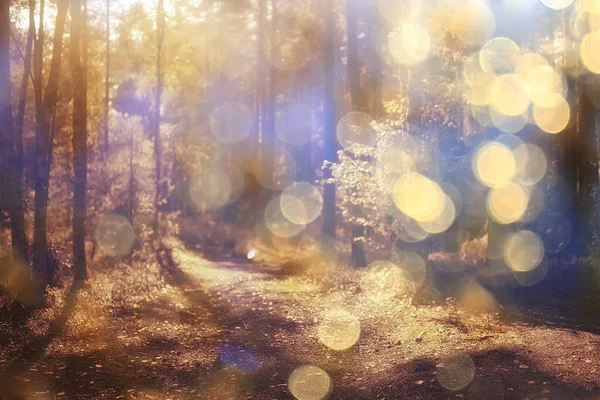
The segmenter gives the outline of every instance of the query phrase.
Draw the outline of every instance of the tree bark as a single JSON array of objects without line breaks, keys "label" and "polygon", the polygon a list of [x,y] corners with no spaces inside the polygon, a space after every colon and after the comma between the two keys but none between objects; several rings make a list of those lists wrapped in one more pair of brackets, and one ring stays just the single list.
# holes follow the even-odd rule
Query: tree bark
[{"label": "tree bark", "polygon": [[82,58],[86,59],[84,54],[87,50],[85,35],[85,13],[82,9],[81,0],[71,0],[71,46],[70,50],[73,85],[73,114],[72,118],[73,130],[72,144],[73,150],[74,183],[73,242],[73,255],[75,280],[82,281],[87,279],[85,244],[86,231],[85,227],[86,205],[87,161],[87,85],[86,72]]},{"label": "tree bark", "polygon": [[[362,95],[360,85],[360,74],[358,48],[357,25],[357,16],[355,0],[346,0],[347,38],[347,44],[348,58],[347,69],[349,89],[351,97],[352,111],[361,111],[366,112],[366,97]],[[352,261],[356,267],[362,267],[366,266],[366,258],[364,244],[357,239],[365,236],[364,227],[357,225],[353,225],[351,231],[351,249]]]},{"label": "tree bark", "polygon": [[[335,3],[331,0],[325,0],[323,8],[324,18],[325,33],[323,50],[324,54],[324,98],[323,113],[324,159],[326,163],[333,163],[337,161],[337,155],[338,145],[336,135],[336,108],[334,91],[335,89],[335,25],[333,5]],[[335,184],[329,181],[332,177],[332,171],[328,166],[325,170],[324,177],[326,181],[324,188],[323,203],[323,233],[335,238],[336,234],[336,191]]]},{"label": "tree bark", "polygon": [[10,57],[10,2],[6,1],[0,5],[0,61],[0,146],[2,171],[0,173],[3,207],[9,214],[11,225],[11,234],[13,259],[28,263],[28,246],[25,228],[22,189],[22,166],[21,158],[15,150],[14,145],[15,138],[14,136],[11,100]]},{"label": "tree bark", "polygon": [[[43,279],[47,281],[50,275],[47,264],[47,255],[48,243],[46,230],[49,180],[49,157],[51,149],[50,136],[51,118],[56,107],[58,98],[58,87],[61,70],[64,28],[69,5],[68,0],[59,0],[58,4],[53,43],[53,51],[48,79],[43,99],[39,96],[36,102],[40,106],[36,113],[36,145],[35,180],[35,211],[34,234],[34,263]],[[40,36],[36,48],[36,59],[39,79],[35,79],[38,87],[42,85],[41,73],[43,61],[41,54],[43,46],[43,35]]]},{"label": "tree bark", "polygon": [[105,72],[105,94],[104,127],[104,159],[106,163],[108,160],[109,136],[109,127],[110,85],[110,63],[111,59],[110,54],[110,0],[106,0],[106,39],[105,43],[106,47]]},{"label": "tree bark", "polygon": [[155,203],[154,230],[155,238],[159,247],[161,239],[160,232],[160,210],[162,203],[164,194],[162,188],[162,144],[160,136],[161,116],[161,106],[163,90],[163,75],[162,66],[163,46],[165,29],[164,8],[164,0],[159,0],[156,17],[157,21],[157,44],[156,65],[157,83],[153,123],[153,134],[155,142],[154,152],[155,158]]}]

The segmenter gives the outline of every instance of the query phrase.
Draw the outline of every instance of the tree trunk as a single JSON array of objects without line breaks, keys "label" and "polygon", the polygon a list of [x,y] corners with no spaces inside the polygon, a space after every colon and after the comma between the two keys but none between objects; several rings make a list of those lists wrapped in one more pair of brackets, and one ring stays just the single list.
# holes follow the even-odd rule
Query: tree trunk
[{"label": "tree trunk", "polygon": [[0,141],[1,163],[2,169],[0,178],[2,183],[1,188],[4,203],[2,208],[8,212],[11,224],[12,251],[14,259],[23,262],[28,262],[28,246],[25,228],[22,189],[22,160],[22,156],[20,157],[13,146],[15,142],[11,102],[10,57],[10,1],[2,2],[0,13],[1,23],[0,32]]},{"label": "tree trunk", "polygon": [[87,159],[87,86],[86,71],[82,62],[82,53],[87,51],[85,36],[85,13],[82,9],[81,0],[71,0],[71,46],[70,50],[73,88],[73,114],[72,118],[73,128],[72,144],[73,148],[74,190],[73,237],[73,255],[75,280],[82,281],[87,279],[85,244],[86,231],[85,227],[86,205]]},{"label": "tree trunk", "polygon": [[[348,81],[353,111],[366,111],[365,99],[361,92],[360,83],[359,54],[358,56],[357,20],[356,5],[354,0],[347,0],[346,5],[348,61],[347,66]],[[362,267],[366,266],[366,259],[364,243],[360,241],[360,238],[365,236],[364,227],[357,225],[353,225],[351,231],[351,249],[352,261],[356,267]]]},{"label": "tree trunk", "polygon": [[[333,163],[337,161],[337,153],[338,147],[336,135],[336,109],[334,92],[335,88],[335,25],[333,5],[333,0],[325,0],[323,8],[325,32],[323,53],[324,51],[324,98],[323,113],[324,159],[326,163]],[[335,184],[329,181],[332,177],[332,171],[328,166],[325,170],[324,177],[326,181],[324,188],[323,202],[323,232],[335,238],[336,232],[336,191]]]},{"label": "tree trunk", "polygon": [[[20,89],[19,100],[15,125],[14,144],[17,157],[17,167],[23,177],[23,135],[26,106],[28,86],[31,73],[31,64],[34,36],[35,38],[35,0],[29,0],[29,25],[22,77]],[[19,189],[23,189],[21,185]]]},{"label": "tree trunk", "polygon": [[163,47],[165,26],[164,13],[164,0],[158,0],[157,17],[157,56],[156,63],[157,83],[153,123],[153,134],[155,142],[154,152],[155,158],[155,205],[154,228],[155,238],[159,247],[161,239],[160,232],[160,210],[162,203],[164,194],[162,190],[162,144],[160,136],[161,116],[161,105],[163,89],[162,53]]},{"label": "tree trunk", "polygon": [[109,121],[110,91],[110,63],[111,59],[110,54],[110,0],[106,0],[106,39],[105,43],[106,47],[105,72],[105,98],[104,121],[104,159],[106,163],[108,160],[109,136]]},{"label": "tree trunk", "polygon": [[[35,180],[35,211],[34,234],[34,262],[43,279],[47,281],[49,277],[47,262],[47,250],[48,246],[46,229],[48,197],[49,173],[49,157],[51,149],[50,137],[51,119],[58,100],[58,86],[61,70],[64,28],[69,4],[67,0],[59,0],[58,4],[53,43],[53,51],[47,86],[42,101],[41,90],[36,97],[36,103],[39,107],[36,113],[36,145]],[[36,51],[37,75],[36,84],[39,88],[42,84],[41,73],[43,61],[41,54],[43,46],[43,33],[38,40]]]},{"label": "tree trunk", "polygon": [[[271,0],[272,8],[271,28],[270,37],[270,57],[271,63],[269,66],[268,92],[266,96],[266,103],[263,116],[263,146],[266,151],[263,152],[264,157],[262,169],[270,173],[269,178],[271,181],[274,179],[273,174],[275,166],[275,162],[274,158],[275,152],[275,126],[276,104],[276,97],[278,72],[274,62],[277,52],[277,0]],[[266,196],[264,206],[267,202],[270,195],[270,190],[264,190]]]}]

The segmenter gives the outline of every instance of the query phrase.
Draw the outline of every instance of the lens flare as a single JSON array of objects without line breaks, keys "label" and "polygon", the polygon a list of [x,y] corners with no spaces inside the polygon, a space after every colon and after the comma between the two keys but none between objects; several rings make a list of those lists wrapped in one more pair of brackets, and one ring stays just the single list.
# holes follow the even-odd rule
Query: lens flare
[{"label": "lens flare", "polygon": [[360,338],[361,328],[360,320],[349,312],[339,309],[328,311],[317,329],[317,334],[319,341],[332,350],[341,351],[347,350],[356,344]]},{"label": "lens flare", "polygon": [[417,221],[424,222],[432,222],[439,218],[444,211],[445,196],[438,184],[423,175],[411,172],[400,177],[394,186],[393,191],[393,201],[401,212]]},{"label": "lens flare", "polygon": [[281,208],[283,215],[293,223],[300,225],[306,225],[314,221],[320,216],[323,205],[323,200],[322,196],[317,188],[309,183],[301,182],[295,182],[284,190],[281,196]]},{"label": "lens flare", "polygon": [[370,147],[376,146],[376,131],[371,126],[373,119],[369,114],[357,111],[348,113],[342,117],[338,123],[336,131],[338,141],[342,147],[347,148],[354,144],[358,144]]},{"label": "lens flare", "polygon": [[474,46],[481,45],[490,39],[493,35],[496,28],[496,20],[493,13],[483,2],[476,0],[470,0],[458,6],[455,10],[454,18],[452,18],[449,30],[453,32],[459,40],[470,46]]},{"label": "lens flare", "polygon": [[600,31],[597,31],[586,34],[581,43],[580,49],[580,53],[581,59],[586,68],[590,71],[596,74],[600,74],[600,54],[598,54],[598,48],[600,48]]},{"label": "lens flare", "polygon": [[497,77],[494,81],[491,88],[491,103],[494,108],[501,113],[508,116],[517,116],[522,114],[526,111],[530,101],[526,89],[525,82],[518,74],[507,74]]},{"label": "lens flare", "polygon": [[501,188],[509,184],[513,179],[516,173],[516,163],[512,151],[506,146],[502,144],[493,142],[489,142],[480,147],[473,160],[473,167],[474,173],[478,180],[484,185],[493,188]]},{"label": "lens flare", "polygon": [[282,201],[280,197],[276,197],[270,201],[265,209],[264,217],[266,226],[273,235],[283,238],[290,238],[295,236],[304,230],[306,224],[295,224],[285,217],[281,208]]},{"label": "lens flare", "polygon": [[388,35],[388,48],[393,59],[399,64],[409,66],[414,66],[420,64],[428,58],[431,46],[431,36],[425,27],[417,23],[409,22],[400,25]]},{"label": "lens flare", "polygon": [[243,104],[235,103],[229,103],[221,106],[210,114],[210,124],[211,132],[218,141],[225,144],[235,144],[241,142],[249,135],[251,128],[253,119],[251,110]]},{"label": "lens flare", "polygon": [[546,173],[547,167],[547,160],[545,154],[538,146],[531,144],[522,144],[516,148],[513,152],[517,167],[517,172],[515,179],[520,183],[527,186],[532,186],[540,182]]},{"label": "lens flare", "polygon": [[513,182],[501,188],[496,188],[491,190],[488,196],[487,205],[489,215],[497,222],[501,224],[509,224],[519,221],[524,214],[527,208],[529,200],[529,194],[527,190],[517,183]]},{"label": "lens flare", "polygon": [[544,131],[551,134],[556,134],[562,132],[568,125],[571,115],[570,107],[566,100],[561,95],[551,92],[546,93],[546,99],[543,106],[538,104],[534,105],[533,115],[536,124]]},{"label": "lens flare", "polygon": [[518,45],[510,39],[505,37],[497,37],[490,40],[483,45],[479,53],[479,58],[482,70],[488,72],[492,72],[496,74],[512,74],[521,56],[521,51]]},{"label": "lens flare", "polygon": [[293,396],[298,400],[323,400],[329,395],[332,389],[332,381],[328,374],[325,371],[318,367],[313,365],[306,365],[296,369],[290,376],[288,380],[288,389]]},{"label": "lens flare", "polygon": [[117,214],[108,214],[100,219],[96,227],[95,234],[96,241],[101,250],[108,255],[116,257],[123,257],[128,256],[132,252],[136,238],[135,232],[129,220],[124,216]]},{"label": "lens flare", "polygon": [[412,288],[412,283],[407,275],[407,272],[391,262],[383,260],[372,262],[362,273],[360,280],[360,286],[363,293],[372,301],[377,302],[391,300],[402,294],[409,292]]},{"label": "lens flare", "polygon": [[471,357],[466,354],[458,354],[443,359],[437,369],[437,380],[442,387],[448,390],[460,390],[468,386],[475,376],[475,366]]},{"label": "lens flare", "polygon": [[310,141],[312,133],[312,111],[308,106],[301,104],[290,104],[277,111],[275,122],[275,130],[278,137],[283,141],[289,144],[298,146],[306,144]]},{"label": "lens flare", "polygon": [[575,0],[541,0],[541,3],[545,5],[547,7],[556,10],[560,10],[565,9],[570,6],[573,2]]},{"label": "lens flare", "polygon": [[526,230],[515,233],[508,241],[505,250],[505,261],[514,271],[521,272],[525,272],[532,271],[540,265],[544,256],[544,246],[539,236],[532,232]]}]

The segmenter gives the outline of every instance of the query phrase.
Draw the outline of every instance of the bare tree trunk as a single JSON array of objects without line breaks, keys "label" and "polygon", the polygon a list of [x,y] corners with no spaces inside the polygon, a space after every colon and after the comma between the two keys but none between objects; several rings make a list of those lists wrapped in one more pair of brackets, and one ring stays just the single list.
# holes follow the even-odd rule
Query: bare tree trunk
[{"label": "bare tree trunk", "polygon": [[28,84],[31,73],[31,63],[33,44],[35,33],[35,20],[34,16],[35,12],[35,0],[29,0],[29,25],[24,62],[20,91],[18,108],[15,126],[14,144],[17,155],[17,165],[22,175],[23,167],[23,140],[24,120],[26,107]]},{"label": "bare tree trunk", "polygon": [[75,280],[82,281],[87,279],[85,244],[86,229],[85,229],[87,168],[87,83],[85,66],[82,62],[82,53],[87,52],[85,29],[86,14],[82,9],[81,0],[71,0],[71,45],[70,49],[73,86],[73,135],[72,139],[73,153],[74,183],[73,243],[73,252]]},{"label": "bare tree trunk", "polygon": [[[40,0],[39,21],[39,26],[36,39],[34,39],[33,70],[34,100],[36,120],[36,133],[37,131],[37,121],[42,121],[41,112],[43,104],[43,62],[45,38],[44,24],[45,0]],[[29,173],[28,180],[35,186],[36,166],[37,162],[34,162],[33,169]]]},{"label": "bare tree trunk", "polygon": [[[15,130],[12,126],[10,67],[9,54],[5,60],[2,52],[2,74],[9,73],[8,81],[3,83],[2,93],[9,98],[2,100],[2,107],[9,107],[4,112],[2,125],[10,123],[11,126],[6,125],[6,129],[2,128],[2,138],[7,140],[3,145],[3,165],[6,187],[5,193],[7,197],[7,209],[11,222],[12,253],[14,258],[29,265],[29,247],[26,234],[24,213],[23,178],[23,146],[22,139],[24,115],[31,56],[34,25],[33,16],[34,3],[30,1],[30,22],[25,55],[24,59],[23,76],[21,84]],[[9,14],[5,17],[3,13],[3,18],[8,18],[8,22],[4,19],[2,23],[10,23]],[[10,47],[10,39],[1,45]]]},{"label": "bare tree trunk", "polygon": [[155,145],[154,149],[155,157],[155,205],[154,228],[155,237],[157,241],[159,248],[161,244],[160,225],[160,209],[163,201],[162,184],[162,144],[160,136],[161,116],[161,105],[163,90],[163,78],[162,63],[164,35],[165,30],[164,7],[164,0],[158,0],[157,17],[157,56],[156,63],[157,83],[153,123]]},{"label": "bare tree trunk", "polygon": [[[61,70],[64,28],[69,4],[67,0],[59,0],[58,4],[53,45],[53,52],[47,85],[42,102],[41,89],[36,102],[40,106],[36,114],[36,151],[35,174],[35,211],[34,234],[34,262],[43,279],[47,280],[49,276],[47,265],[47,250],[48,246],[46,229],[49,179],[49,157],[51,149],[50,137],[51,119],[58,100],[58,86]],[[39,79],[35,79],[38,87],[42,85],[41,73],[43,61],[41,54],[43,46],[43,35],[40,36],[36,48],[36,58]]]},{"label": "bare tree trunk", "polygon": [[[365,103],[365,99],[361,92],[360,83],[360,76],[358,46],[357,29],[357,20],[356,5],[354,0],[346,0],[347,38],[348,59],[347,68],[348,80],[353,111],[366,111]],[[360,267],[366,266],[366,257],[363,243],[358,240],[365,235],[363,226],[353,225],[351,231],[351,248],[352,260],[355,266]]]},{"label": "bare tree trunk", "polygon": [[104,122],[104,159],[106,163],[108,160],[109,136],[109,126],[110,84],[110,63],[111,59],[110,54],[110,0],[106,0],[106,39],[105,43],[106,47],[105,74],[105,99]]},{"label": "bare tree trunk", "polygon": [[[325,162],[333,163],[337,161],[337,153],[338,147],[336,135],[336,108],[334,92],[335,88],[335,24],[333,7],[334,3],[332,0],[325,0],[323,8],[325,29],[324,48],[324,117],[323,127],[324,141],[324,158]],[[335,238],[336,232],[336,189],[334,183],[328,182],[324,186],[323,221],[323,232]],[[326,167],[324,179],[328,180],[332,178],[332,173],[330,169]]]},{"label": "bare tree trunk", "polygon": [[134,159],[133,146],[133,136],[134,130],[130,123],[126,125],[129,131],[129,167],[130,171],[129,182],[129,204],[128,217],[133,227],[134,210],[135,192],[134,166],[133,159]]},{"label": "bare tree trunk", "polygon": [[[275,155],[275,125],[276,103],[276,98],[278,71],[273,62],[275,60],[277,49],[277,0],[271,0],[272,8],[271,28],[270,37],[271,44],[269,49],[270,53],[271,64],[269,67],[269,77],[268,92],[263,117],[263,147],[268,150],[264,152],[263,169],[271,173],[268,179],[272,180],[275,166],[274,153]],[[266,195],[270,191],[265,191]]]}]

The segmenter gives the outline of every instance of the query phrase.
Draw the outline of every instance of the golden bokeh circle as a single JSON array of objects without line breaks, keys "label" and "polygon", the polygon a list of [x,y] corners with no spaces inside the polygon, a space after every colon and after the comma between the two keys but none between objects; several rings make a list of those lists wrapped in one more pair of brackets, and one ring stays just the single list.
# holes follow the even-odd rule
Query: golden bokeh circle
[{"label": "golden bokeh circle", "polygon": [[357,317],[345,310],[339,309],[335,309],[327,312],[317,329],[317,335],[320,342],[330,349],[338,351],[343,351],[349,349],[357,343],[360,337],[361,331],[361,326],[360,321]]},{"label": "golden bokeh circle", "polygon": [[293,396],[298,400],[323,400],[329,395],[332,389],[332,380],[326,372],[317,366],[311,365],[304,365],[293,371],[288,380],[288,389]]},{"label": "golden bokeh circle", "polygon": [[235,144],[241,142],[250,134],[253,118],[251,110],[241,103],[227,103],[210,113],[209,121],[211,132],[217,141],[226,144]]},{"label": "golden bokeh circle", "polygon": [[494,142],[488,142],[479,148],[473,160],[473,167],[474,173],[478,180],[484,185],[493,188],[500,188],[509,184],[513,179],[516,173],[516,163],[512,151],[506,146],[502,144]]},{"label": "golden bokeh circle", "polygon": [[529,201],[529,194],[527,190],[517,183],[512,182],[501,188],[492,189],[489,193],[487,200],[487,207],[490,217],[495,221],[501,224],[508,224],[516,222],[520,220],[527,209]]},{"label": "golden bokeh circle", "polygon": [[552,134],[556,134],[561,132],[568,126],[571,116],[571,112],[569,104],[561,95],[552,92],[546,93],[546,106],[542,106],[537,104],[534,105],[533,114],[534,120],[538,127],[545,132]]},{"label": "golden bokeh circle", "polygon": [[508,239],[504,253],[505,260],[510,267],[515,271],[520,272],[525,272],[532,271],[540,265],[544,257],[544,246],[539,236],[531,231],[524,230],[516,233]]},{"label": "golden bokeh circle", "polygon": [[355,144],[358,144],[371,147],[375,146],[376,142],[376,132],[371,125],[373,118],[367,113],[357,111],[353,111],[346,114],[340,119],[337,125],[336,132],[338,141],[342,147],[347,148]]}]

